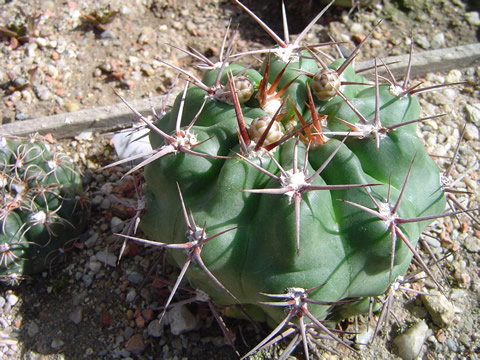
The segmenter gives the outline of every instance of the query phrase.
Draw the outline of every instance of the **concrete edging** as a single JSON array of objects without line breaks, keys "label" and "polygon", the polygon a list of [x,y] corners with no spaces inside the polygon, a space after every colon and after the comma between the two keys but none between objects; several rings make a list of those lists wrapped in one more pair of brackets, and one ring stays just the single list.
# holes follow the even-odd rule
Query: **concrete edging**
[{"label": "concrete edging", "polygon": [[[130,126],[138,122],[135,115],[122,103],[86,109],[74,112],[42,117],[0,125],[0,135],[7,135],[24,136],[34,133],[46,134],[51,133],[57,138],[73,137],[85,131],[98,132],[107,132]],[[440,72],[480,65],[480,43],[428,51],[413,54],[412,59],[411,78],[421,77],[430,72]],[[402,78],[408,62],[408,55],[391,56],[384,60],[398,79]],[[148,99],[131,100],[131,105],[141,113],[147,115],[151,113],[150,104]],[[373,60],[356,64],[355,68],[359,70],[373,67]],[[157,96],[152,98],[152,103],[158,112],[164,96]]]}]

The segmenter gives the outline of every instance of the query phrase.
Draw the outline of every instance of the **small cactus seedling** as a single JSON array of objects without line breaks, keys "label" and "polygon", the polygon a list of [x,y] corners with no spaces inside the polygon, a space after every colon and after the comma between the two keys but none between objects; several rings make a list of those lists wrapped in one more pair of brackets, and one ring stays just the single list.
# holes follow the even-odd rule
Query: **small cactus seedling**
[{"label": "small cactus seedling", "polygon": [[19,7],[18,12],[13,19],[10,20],[9,23],[4,26],[0,26],[0,35],[2,35],[9,38],[12,48],[17,48],[19,44],[26,43],[31,39],[40,19],[40,15],[33,16],[25,13],[21,7]]},{"label": "small cactus seedling", "polygon": [[413,257],[428,275],[434,277],[416,249],[420,234],[432,220],[442,216],[447,201],[440,183],[440,172],[416,135],[416,123],[428,118],[419,118],[420,104],[413,94],[422,90],[408,86],[408,70],[402,85],[378,75],[379,62],[375,62],[373,82],[355,73],[352,63],[361,46],[357,47],[349,58],[335,60],[318,50],[318,45],[302,45],[301,41],[312,24],[291,44],[287,29],[283,40],[256,18],[278,44],[276,48],[268,49],[260,72],[235,63],[238,54],[233,54],[234,34],[220,65],[205,59],[193,50],[188,50],[208,70],[201,81],[188,71],[172,65],[191,82],[177,98],[172,108],[154,123],[135,112],[150,129],[151,152],[133,171],[145,166],[145,188],[146,210],[140,226],[151,240],[126,237],[169,250],[171,260],[182,269],[167,303],[167,307],[184,277],[218,306],[240,306],[251,318],[268,322],[274,329],[248,356],[288,335],[294,336],[285,357],[301,342],[307,358],[311,346],[321,337],[352,347],[322,322],[339,306],[347,314],[359,301],[391,292],[397,278],[405,274]]},{"label": "small cactus seedling", "polygon": [[112,10],[109,5],[105,7],[98,7],[92,11],[88,14],[83,15],[83,19],[87,22],[91,24],[97,29],[101,31],[105,31],[110,23],[112,23],[118,14],[118,11]]},{"label": "small cactus seedling", "polygon": [[0,278],[8,282],[16,282],[19,278],[51,268],[54,262],[64,256],[64,251],[71,246],[86,224],[87,214],[84,210],[86,204],[80,204],[82,189],[80,174],[69,157],[63,154],[51,151],[47,143],[38,136],[33,136],[28,139],[15,138],[0,136],[0,254]]}]

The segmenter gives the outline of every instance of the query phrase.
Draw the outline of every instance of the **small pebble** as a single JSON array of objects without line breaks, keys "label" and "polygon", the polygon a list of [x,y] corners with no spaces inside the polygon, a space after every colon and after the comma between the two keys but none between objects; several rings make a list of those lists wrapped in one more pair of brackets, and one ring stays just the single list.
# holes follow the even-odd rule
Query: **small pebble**
[{"label": "small pebble", "polygon": [[109,252],[105,250],[98,251],[95,255],[98,261],[99,261],[110,266],[114,267],[116,266],[117,258],[114,254],[110,253]]},{"label": "small pebble", "polygon": [[74,112],[79,110],[80,109],[80,105],[72,101],[66,101],[63,106],[66,111],[69,112]]},{"label": "small pebble", "polygon": [[128,57],[128,62],[131,64],[129,65],[134,65],[140,61],[140,59],[138,57],[131,55],[129,56]]},{"label": "small pebble", "polygon": [[145,27],[144,27],[138,38],[138,43],[142,45],[150,44],[151,42],[155,40],[156,36],[156,34],[153,28],[149,26]]},{"label": "small pebble", "polygon": [[92,261],[88,262],[88,265],[87,265],[90,270],[91,271],[95,274],[99,272],[102,266],[102,263],[98,261]]},{"label": "small pebble", "polygon": [[445,343],[452,353],[453,352],[457,352],[457,345],[454,339],[450,338],[448,338]]},{"label": "small pebble", "polygon": [[468,297],[468,291],[464,289],[456,288],[455,288],[451,289],[450,299],[453,301],[456,301],[464,299]]},{"label": "small pebble", "polygon": [[108,198],[104,198],[101,202],[100,204],[100,208],[106,210],[110,208],[111,203],[109,199]]},{"label": "small pebble", "polygon": [[430,237],[426,236],[425,239],[426,242],[432,247],[437,248],[441,246],[441,242],[435,238]]},{"label": "small pebble", "polygon": [[124,221],[121,219],[115,216],[111,218],[110,224],[110,228],[113,234],[114,233],[120,233],[122,230],[124,226]]},{"label": "small pebble", "polygon": [[148,335],[152,337],[157,338],[163,336],[164,330],[163,324],[161,324],[157,319],[153,319],[148,325],[147,330]]},{"label": "small pebble", "polygon": [[472,345],[472,341],[471,337],[464,333],[462,333],[459,337],[459,341],[465,346],[468,348],[470,348]]},{"label": "small pebble", "polygon": [[467,22],[471,25],[476,26],[480,26],[480,17],[479,12],[473,11],[475,12],[469,12],[465,13],[465,18]]},{"label": "small pebble", "polygon": [[44,101],[49,100],[51,97],[51,93],[49,89],[46,86],[42,85],[37,85],[33,87],[34,92],[38,99]]},{"label": "small pebble", "polygon": [[453,83],[460,82],[462,79],[462,75],[461,71],[457,70],[458,69],[453,69],[447,74],[446,79],[445,79],[447,83]]},{"label": "small pebble", "polygon": [[57,350],[64,346],[65,343],[60,339],[53,339],[51,343],[51,348],[55,350]]},{"label": "small pebble", "polygon": [[98,239],[99,234],[95,232],[89,237],[88,238],[84,243],[87,248],[93,248]]},{"label": "small pebble", "polygon": [[44,48],[48,46],[48,40],[44,38],[40,37],[33,38],[35,39],[35,44],[39,46],[39,47],[43,47]]},{"label": "small pebble", "polygon": [[349,29],[351,33],[355,34],[359,34],[364,32],[364,26],[362,24],[358,23],[352,23],[352,24]]},{"label": "small pebble", "polygon": [[77,324],[77,325],[81,322],[82,318],[82,308],[81,306],[77,306],[69,315],[70,320],[75,324]]},{"label": "small pebble", "polygon": [[44,71],[46,75],[50,76],[53,79],[57,79],[59,74],[58,68],[55,66],[51,64],[47,66]]},{"label": "small pebble", "polygon": [[141,63],[141,70],[148,76],[152,76],[155,72],[155,71],[150,64],[143,63],[142,65]]},{"label": "small pebble", "polygon": [[477,127],[480,126],[480,103],[476,103],[472,104],[466,104],[465,107],[467,114],[467,120],[472,123],[476,125]]},{"label": "small pebble", "polygon": [[132,71],[131,75],[132,79],[132,80],[137,81],[141,81],[142,77],[142,73],[139,71]]},{"label": "small pebble", "polygon": [[36,55],[36,51],[38,48],[37,44],[36,43],[32,43],[27,46],[27,53],[28,57],[35,57]]},{"label": "small pebble", "polygon": [[469,123],[467,123],[465,127],[465,131],[464,136],[465,140],[478,140],[479,138],[479,131],[478,127],[473,124]]},{"label": "small pebble", "polygon": [[429,329],[427,325],[423,320],[419,322],[410,328],[403,334],[396,337],[393,342],[397,347],[399,356],[404,360],[413,360],[417,358],[426,339],[429,335]]},{"label": "small pebble", "polygon": [[131,272],[127,277],[130,282],[134,284],[140,284],[143,280],[144,279],[143,275],[137,272]]},{"label": "small pebble", "polygon": [[95,195],[97,196],[94,196],[91,202],[93,206],[96,206],[101,205],[102,201],[103,201],[104,197],[100,195]]},{"label": "small pebble", "polygon": [[124,331],[123,335],[124,339],[128,340],[134,333],[134,329],[132,327],[128,326],[124,329]]},{"label": "small pebble", "polygon": [[128,320],[133,320],[134,316],[134,313],[132,309],[128,309],[126,312],[126,316]]},{"label": "small pebble", "polygon": [[117,37],[114,32],[113,32],[109,30],[105,30],[100,34],[100,38],[104,40],[115,40]]},{"label": "small pebble", "polygon": [[196,36],[197,34],[197,26],[191,21],[187,21],[186,24],[186,28],[188,32],[192,35]]},{"label": "small pebble", "polygon": [[28,116],[22,113],[19,113],[15,114],[15,120],[19,121],[23,121],[28,119]]},{"label": "small pebble", "polygon": [[364,350],[370,342],[372,339],[375,329],[373,326],[365,326],[356,336],[355,347],[359,350]]},{"label": "small pebble", "polygon": [[199,320],[189,311],[187,307],[183,305],[179,305],[174,307],[167,312],[167,317],[169,321],[172,334],[176,335],[180,335],[182,333],[190,331],[196,328],[199,324]]},{"label": "small pebble", "polygon": [[183,22],[177,21],[173,21],[172,23],[172,27],[177,30],[181,30],[185,27],[184,26]]},{"label": "small pebble", "polygon": [[480,251],[480,239],[476,237],[472,236],[468,236],[464,241],[464,247],[470,252],[475,253],[479,253]]},{"label": "small pebble", "polygon": [[137,328],[141,329],[144,328],[145,324],[145,318],[144,320],[143,316],[140,315],[135,318],[135,323],[137,327]]},{"label": "small pebble", "polygon": [[454,319],[455,313],[454,308],[451,302],[442,294],[436,290],[432,290],[430,295],[422,295],[421,298],[424,305],[432,318],[433,322],[437,325],[441,327],[447,327],[452,324]]},{"label": "small pebble", "polygon": [[6,295],[6,299],[8,303],[10,306],[14,306],[18,301],[19,300],[17,296],[15,294],[11,293],[10,293]]},{"label": "small pebble", "polygon": [[415,39],[415,43],[424,49],[429,49],[430,47],[430,43],[428,39],[425,35],[417,35]]},{"label": "small pebble", "polygon": [[132,336],[131,336],[127,342],[125,348],[128,351],[135,354],[141,353],[145,348],[144,342],[141,334],[136,334]]},{"label": "small pebble", "polygon": [[84,274],[83,276],[82,274],[82,279],[84,283],[87,288],[90,287],[93,281],[93,278],[91,274]]},{"label": "small pebble", "polygon": [[438,49],[443,48],[446,46],[445,37],[444,33],[439,33],[435,34],[431,42],[431,47],[434,49]]},{"label": "small pebble", "polygon": [[130,288],[127,293],[126,298],[126,302],[133,302],[136,296],[136,292],[135,288]]},{"label": "small pebble", "polygon": [[17,77],[12,81],[14,85],[16,88],[20,88],[26,86],[28,84],[28,80],[24,77],[22,76],[18,76],[20,77]]}]

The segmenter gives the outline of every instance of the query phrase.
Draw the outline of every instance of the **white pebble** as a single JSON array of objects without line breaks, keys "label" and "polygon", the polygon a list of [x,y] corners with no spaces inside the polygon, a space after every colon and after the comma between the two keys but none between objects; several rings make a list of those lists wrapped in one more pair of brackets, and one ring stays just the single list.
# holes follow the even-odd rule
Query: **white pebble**
[{"label": "white pebble", "polygon": [[430,43],[428,39],[425,35],[417,35],[416,39],[415,37],[415,42],[421,47],[424,49],[426,49],[430,48]]},{"label": "white pebble", "polygon": [[118,217],[114,216],[111,220],[110,223],[110,227],[112,232],[115,233],[119,233],[122,231],[124,224],[123,220]]},{"label": "white pebble", "polygon": [[429,335],[429,328],[423,320],[410,328],[403,334],[397,337],[393,341],[396,346],[397,346],[399,355],[403,360],[413,360],[417,358],[426,339]]},{"label": "white pebble", "polygon": [[467,120],[473,123],[478,126],[480,126],[480,103],[475,103],[473,104],[466,104],[465,108],[467,113]]},{"label": "white pebble", "polygon": [[465,140],[478,140],[479,138],[479,131],[478,127],[471,123],[467,123],[465,127],[465,131],[464,136]]},{"label": "white pebble", "polygon": [[136,296],[136,291],[133,287],[129,289],[126,296],[126,302],[133,302]]},{"label": "white pebble", "polygon": [[[148,137],[143,135],[147,135],[150,130],[147,129],[143,130],[128,132],[119,132],[113,136],[113,141],[116,152],[120,159],[124,159],[129,157],[146,153],[152,150]],[[139,163],[145,158],[138,158],[134,163]]]},{"label": "white pebble", "polygon": [[361,330],[356,336],[355,347],[360,350],[361,350],[365,349],[368,344],[369,344],[373,337],[375,328],[372,326],[367,326]]},{"label": "white pebble", "polygon": [[117,257],[113,254],[105,250],[101,250],[95,254],[96,259],[101,262],[110,266],[115,267],[116,265]]},{"label": "white pebble", "polygon": [[437,291],[433,290],[430,295],[422,295],[421,298],[424,305],[428,311],[434,323],[439,326],[442,327],[448,326],[452,324],[455,316],[455,310],[452,304],[444,295]]},{"label": "white pebble", "polygon": [[459,70],[455,69],[452,69],[448,74],[446,78],[446,82],[449,83],[451,83],[460,82],[462,78],[462,74]]},{"label": "white pebble", "polygon": [[27,51],[28,57],[35,57],[36,55],[36,50],[38,47],[36,43],[32,43],[27,46]]},{"label": "white pebble", "polygon": [[167,316],[169,321],[172,334],[176,335],[193,330],[199,326],[199,320],[183,305],[173,307],[170,311],[167,312]]},{"label": "white pebble", "polygon": [[53,339],[51,343],[51,345],[52,349],[57,350],[61,348],[62,346],[63,348],[64,342],[60,339]]},{"label": "white pebble", "polygon": [[44,48],[48,46],[48,40],[44,38],[40,37],[36,37],[38,38],[35,38],[35,43],[40,47]]},{"label": "white pebble", "polygon": [[445,37],[444,33],[438,33],[434,35],[434,36],[431,43],[431,47],[434,49],[438,49],[443,48],[446,46]]},{"label": "white pebble", "polygon": [[88,267],[94,274],[98,273],[101,268],[102,264],[98,261],[91,261],[88,263]]},{"label": "white pebble", "polygon": [[18,297],[14,294],[12,293],[10,293],[6,295],[6,299],[10,306],[14,306],[18,301]]},{"label": "white pebble", "polygon": [[139,58],[134,56],[129,56],[128,59],[129,64],[132,65],[133,65],[139,62]]},{"label": "white pebble", "polygon": [[476,237],[472,236],[468,236],[464,241],[464,247],[470,252],[475,253],[479,253],[480,251],[480,239]]},{"label": "white pebble", "polygon": [[479,12],[468,12],[466,13],[465,14],[465,18],[467,22],[471,25],[476,26],[480,26],[480,17]]},{"label": "white pebble", "polygon": [[363,25],[359,23],[353,23],[350,27],[350,32],[354,34],[359,34],[363,33],[364,29]]}]

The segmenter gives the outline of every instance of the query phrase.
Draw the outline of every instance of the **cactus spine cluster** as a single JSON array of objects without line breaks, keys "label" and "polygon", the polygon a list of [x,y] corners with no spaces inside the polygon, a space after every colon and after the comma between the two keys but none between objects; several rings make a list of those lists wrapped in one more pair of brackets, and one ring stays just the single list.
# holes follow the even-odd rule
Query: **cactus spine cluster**
[{"label": "cactus spine cluster", "polygon": [[346,59],[334,59],[317,50],[317,46],[301,46],[300,41],[319,15],[293,43],[281,39],[262,22],[257,20],[277,42],[278,47],[265,51],[265,59],[259,72],[235,63],[232,53],[234,34],[222,62],[215,64],[196,53],[192,53],[208,70],[201,81],[186,70],[170,65],[188,77],[189,86],[178,96],[171,110],[156,117],[155,125],[137,113],[150,129],[151,153],[133,171],[145,166],[146,211],[140,227],[151,240],[129,237],[138,241],[168,249],[172,260],[182,270],[164,309],[170,304],[177,288],[184,277],[218,306],[240,306],[251,318],[269,322],[274,330],[246,356],[278,340],[280,334],[295,334],[293,343],[301,342],[307,357],[312,338],[325,336],[352,348],[321,322],[340,307],[348,313],[359,301],[384,294],[407,269],[414,257],[428,275],[433,276],[415,248],[420,234],[432,220],[442,216],[446,201],[440,182],[440,172],[416,135],[416,123],[420,121],[420,104],[414,95],[418,90],[416,86],[409,87],[408,71],[403,81],[378,75],[379,70],[389,69],[381,60],[375,61],[373,79],[368,80],[355,72],[352,62],[363,43]]},{"label": "cactus spine cluster", "polygon": [[78,236],[86,224],[87,216],[81,195],[83,191],[79,171],[67,155],[51,151],[47,142],[39,136],[32,136],[28,139],[0,136],[0,143],[0,279],[8,283],[15,283],[24,277],[50,268],[68,243]]}]

